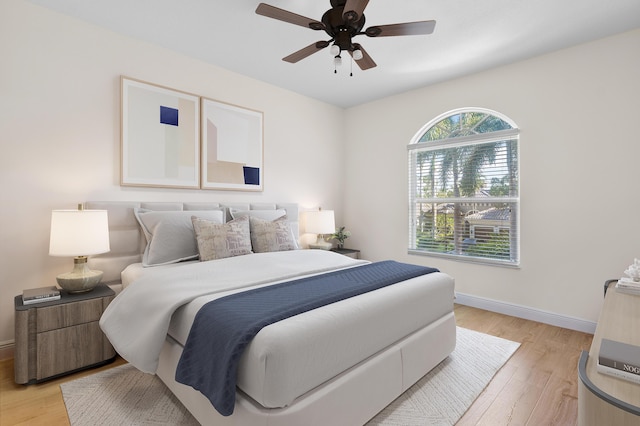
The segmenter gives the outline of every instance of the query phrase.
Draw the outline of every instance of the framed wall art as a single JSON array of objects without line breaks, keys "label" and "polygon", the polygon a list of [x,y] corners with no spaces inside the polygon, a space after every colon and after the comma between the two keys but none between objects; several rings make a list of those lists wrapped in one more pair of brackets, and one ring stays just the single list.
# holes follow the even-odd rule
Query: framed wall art
[{"label": "framed wall art", "polygon": [[186,188],[200,188],[200,100],[199,96],[121,76],[121,186],[144,186]]},{"label": "framed wall art", "polygon": [[201,188],[208,189],[250,191],[263,191],[263,113],[202,97],[201,105]]}]

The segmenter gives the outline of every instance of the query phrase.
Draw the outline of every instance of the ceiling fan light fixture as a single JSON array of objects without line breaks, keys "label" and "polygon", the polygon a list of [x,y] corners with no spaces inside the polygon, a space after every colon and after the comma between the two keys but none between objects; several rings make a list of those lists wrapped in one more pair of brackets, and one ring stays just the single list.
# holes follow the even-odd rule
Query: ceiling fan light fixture
[{"label": "ceiling fan light fixture", "polygon": [[361,50],[359,49],[354,49],[352,55],[353,59],[357,61],[357,60],[361,60],[363,58],[363,54]]},{"label": "ceiling fan light fixture", "polygon": [[336,55],[334,59],[334,64],[336,67],[341,66],[342,62],[342,59],[340,55]]},{"label": "ceiling fan light fixture", "polygon": [[340,53],[340,48],[337,44],[333,44],[330,49],[330,52],[332,56],[338,56]]}]

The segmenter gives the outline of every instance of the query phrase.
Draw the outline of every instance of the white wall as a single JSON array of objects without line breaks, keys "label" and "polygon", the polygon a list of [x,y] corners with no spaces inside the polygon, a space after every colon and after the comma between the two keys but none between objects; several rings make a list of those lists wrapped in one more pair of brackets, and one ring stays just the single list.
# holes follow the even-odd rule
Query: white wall
[{"label": "white wall", "polygon": [[[455,277],[457,292],[560,315],[595,322],[602,302],[603,280],[619,277],[635,257],[640,257],[640,229],[638,222],[640,207],[640,140],[638,136],[640,111],[640,30],[623,34],[441,84],[413,91],[353,108],[348,111],[345,204],[345,224],[353,235],[347,246],[361,247],[364,257],[374,260],[390,258],[438,267]],[[461,107],[484,107],[503,113],[515,121],[521,130],[521,268],[517,270],[464,263],[407,254],[408,240],[408,220],[407,145],[416,132],[431,119],[447,111]]]},{"label": "white wall", "polygon": [[[343,149],[343,122],[341,109],[206,64],[158,47],[115,34],[20,0],[3,0],[0,4],[0,179],[2,208],[0,212],[0,263],[2,294],[0,301],[0,348],[14,338],[13,297],[24,289],[55,284],[55,275],[72,269],[72,259],[48,257],[48,244],[51,209],[74,207],[85,200],[120,200],[298,202],[303,208],[322,207],[335,209],[338,215],[343,210],[341,193],[343,168],[339,163],[334,171],[320,179],[308,171],[317,164],[335,164]],[[217,191],[150,189],[119,186],[120,146],[120,75],[135,78],[264,112],[264,193]]]}]

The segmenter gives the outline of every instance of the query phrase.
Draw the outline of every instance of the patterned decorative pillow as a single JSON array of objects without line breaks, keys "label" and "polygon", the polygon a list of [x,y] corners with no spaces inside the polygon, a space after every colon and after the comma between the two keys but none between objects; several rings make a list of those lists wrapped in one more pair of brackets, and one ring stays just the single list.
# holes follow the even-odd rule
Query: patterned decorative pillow
[{"label": "patterned decorative pillow", "polygon": [[286,210],[282,209],[270,210],[242,210],[231,208],[230,213],[232,218],[236,219],[242,216],[246,216],[257,217],[264,220],[272,221],[276,219],[286,215]]},{"label": "patterned decorative pillow", "polygon": [[196,238],[200,261],[205,261],[249,254],[251,253],[251,245],[249,221],[249,217],[242,217],[223,224],[219,224],[214,222],[202,219],[194,216],[192,220]]},{"label": "patterned decorative pillow", "polygon": [[266,220],[253,216],[249,216],[251,241],[252,246],[254,253],[294,250],[298,248],[292,234],[290,225],[285,215],[278,218],[272,221]]}]

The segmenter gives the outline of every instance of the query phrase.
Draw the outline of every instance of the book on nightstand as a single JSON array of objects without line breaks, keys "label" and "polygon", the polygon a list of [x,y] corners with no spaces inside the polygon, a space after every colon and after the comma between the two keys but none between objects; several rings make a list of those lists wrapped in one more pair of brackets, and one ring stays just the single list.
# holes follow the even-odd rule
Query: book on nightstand
[{"label": "book on nightstand", "polygon": [[602,339],[598,359],[597,370],[602,373],[611,375],[638,383],[640,383],[640,346],[633,345],[608,339]]},{"label": "book on nightstand", "polygon": [[60,292],[58,288],[54,286],[45,287],[23,290],[22,300],[24,305],[47,302],[60,299]]},{"label": "book on nightstand", "polygon": [[627,381],[636,383],[640,385],[640,375],[638,375],[621,370],[609,367],[597,363],[596,368],[598,372],[622,379]]},{"label": "book on nightstand", "polygon": [[640,282],[637,282],[623,278],[616,283],[615,287],[617,291],[624,293],[635,295],[640,295]]}]

